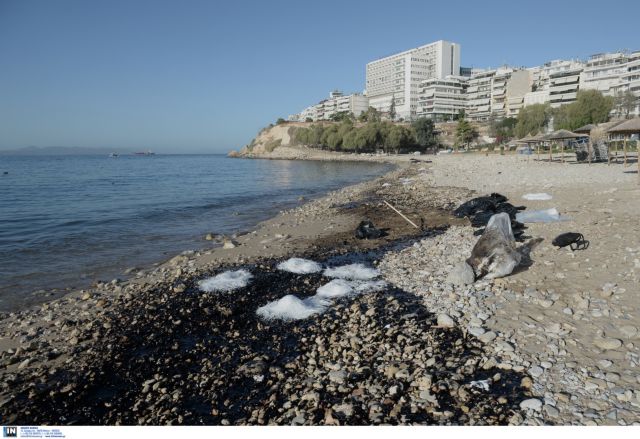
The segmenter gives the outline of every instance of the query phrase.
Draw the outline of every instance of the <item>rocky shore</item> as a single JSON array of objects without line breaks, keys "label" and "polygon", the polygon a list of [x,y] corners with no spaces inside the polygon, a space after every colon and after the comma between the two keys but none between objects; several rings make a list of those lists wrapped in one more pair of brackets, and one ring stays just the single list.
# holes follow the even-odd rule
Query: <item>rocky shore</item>
[{"label": "rocky shore", "polygon": [[[105,282],[29,310],[3,315],[0,324],[0,414],[11,424],[124,424],[303,425],[436,424],[442,425],[633,424],[640,420],[640,388],[637,284],[640,271],[637,215],[640,209],[635,176],[620,173],[620,167],[593,166],[598,172],[583,173],[586,167],[536,163],[519,157],[435,157],[432,162],[408,163],[380,178],[337,191],[278,216],[260,225],[255,231],[203,252],[187,252],[157,267],[142,271],[129,280]],[[532,255],[532,262],[506,279],[476,281],[473,285],[453,285],[446,280],[455,265],[468,257],[477,238],[467,219],[454,218],[449,212],[476,193],[499,191],[515,201],[535,188],[553,192],[554,202],[573,222],[529,225],[527,235],[546,239]],[[331,279],[320,273],[300,275],[276,269],[282,259],[305,256],[326,266],[357,262],[378,269],[387,286],[383,290],[338,299],[324,313],[294,321],[266,320],[256,314],[257,309],[288,294],[307,299]],[[227,293],[202,292],[198,281],[232,269],[246,269],[254,278],[247,286]],[[568,227],[580,229],[592,242],[590,250],[576,253],[551,247],[551,238]],[[365,217],[389,234],[377,240],[357,240],[352,231]],[[417,230],[383,203],[389,202],[422,227]],[[547,207],[543,202],[521,202],[529,208]]]}]

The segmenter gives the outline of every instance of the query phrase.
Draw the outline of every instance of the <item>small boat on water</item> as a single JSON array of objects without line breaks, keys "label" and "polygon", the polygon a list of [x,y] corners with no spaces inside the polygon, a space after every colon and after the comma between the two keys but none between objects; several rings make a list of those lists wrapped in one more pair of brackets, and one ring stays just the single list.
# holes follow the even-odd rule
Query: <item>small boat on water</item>
[{"label": "small boat on water", "polygon": [[119,154],[114,152],[112,153],[110,153],[109,156],[111,158],[115,158],[119,157]]},{"label": "small boat on water", "polygon": [[148,151],[139,152],[135,152],[134,155],[141,156],[152,156],[156,154],[150,150],[146,150]]}]

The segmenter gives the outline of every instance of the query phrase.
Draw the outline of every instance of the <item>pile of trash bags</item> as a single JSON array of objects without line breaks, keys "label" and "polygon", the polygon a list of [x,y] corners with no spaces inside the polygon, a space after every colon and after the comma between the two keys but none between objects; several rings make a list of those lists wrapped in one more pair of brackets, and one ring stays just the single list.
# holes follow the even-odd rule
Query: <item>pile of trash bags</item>
[{"label": "pile of trash bags", "polygon": [[492,193],[491,195],[474,198],[462,204],[453,212],[456,217],[468,217],[471,221],[472,226],[480,229],[475,231],[475,236],[480,235],[485,231],[484,227],[487,226],[492,216],[499,213],[506,213],[510,221],[512,234],[516,240],[520,241],[524,239],[524,235],[525,225],[515,219],[518,212],[526,208],[523,206],[515,206],[508,202],[506,197],[497,193]]}]

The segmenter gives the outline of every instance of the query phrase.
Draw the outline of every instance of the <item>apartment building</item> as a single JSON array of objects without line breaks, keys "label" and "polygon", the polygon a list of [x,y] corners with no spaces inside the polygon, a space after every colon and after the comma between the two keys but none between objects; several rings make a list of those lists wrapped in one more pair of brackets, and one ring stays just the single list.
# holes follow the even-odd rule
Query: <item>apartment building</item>
[{"label": "apartment building", "polygon": [[531,91],[532,83],[531,71],[525,69],[521,69],[512,72],[507,82],[506,89],[506,100],[505,117],[509,117],[516,118],[520,111],[524,106],[524,98],[527,93]]},{"label": "apartment building", "polygon": [[629,55],[624,71],[620,76],[620,84],[614,89],[614,95],[628,91],[631,91],[636,97],[636,107],[631,113],[636,116],[640,116],[640,51],[636,51]]},{"label": "apartment building", "polygon": [[608,96],[614,96],[615,92],[620,86],[622,82],[622,75],[627,72],[628,55],[620,51],[615,53],[595,54],[590,57],[584,65],[580,78],[580,89],[587,90],[597,90]]},{"label": "apartment building", "polygon": [[565,70],[556,72],[549,75],[549,100],[551,107],[556,108],[560,106],[574,102],[576,99],[578,90],[580,89],[580,79],[583,68],[582,65]]},{"label": "apartment building", "polygon": [[467,83],[467,105],[466,114],[468,119],[475,121],[481,121],[488,120],[491,115],[491,106],[492,80],[496,73],[496,70],[487,70],[482,72],[477,73],[470,78]]},{"label": "apartment building", "polygon": [[369,100],[369,105],[384,113],[389,113],[392,103],[395,107],[396,118],[401,118],[408,120],[415,118],[417,113],[419,84],[423,81],[430,79],[443,79],[450,75],[458,75],[460,70],[460,45],[452,42],[442,40],[415,48],[376,60],[366,64],[366,94]]},{"label": "apartment building", "polygon": [[333,115],[340,112],[351,112],[357,117],[363,112],[368,109],[368,97],[356,93],[348,95],[342,95],[344,94],[336,89],[329,94],[329,99],[323,100],[317,104],[306,108],[301,112],[288,117],[288,121],[298,121],[303,122],[309,119],[313,121],[326,120],[330,120]]},{"label": "apartment building", "polygon": [[557,106],[574,101],[580,86],[579,77],[584,65],[580,62],[575,60],[553,60],[541,66],[534,67],[527,69],[530,73],[532,86],[530,91],[524,94],[523,106],[551,102],[553,97],[552,106]]},{"label": "apartment building", "polygon": [[418,103],[416,111],[416,116],[429,118],[435,121],[447,121],[451,120],[463,110],[466,110],[466,77],[450,75],[443,79],[431,79],[425,80],[419,83],[418,94]]}]

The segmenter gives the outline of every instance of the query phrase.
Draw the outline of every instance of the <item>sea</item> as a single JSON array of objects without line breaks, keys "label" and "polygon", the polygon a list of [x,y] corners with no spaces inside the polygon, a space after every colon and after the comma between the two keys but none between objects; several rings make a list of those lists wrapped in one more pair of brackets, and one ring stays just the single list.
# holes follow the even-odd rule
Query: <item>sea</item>
[{"label": "sea", "polygon": [[312,199],[338,188],[373,178],[390,170],[390,165],[359,162],[333,162],[235,159],[220,155],[124,155],[114,158],[101,155],[61,156],[0,156],[0,311],[14,311],[42,301],[44,297],[60,295],[60,290],[83,288],[99,280],[108,281],[114,278],[125,278],[124,272],[131,267],[145,268],[187,250],[195,250],[213,246],[212,242],[203,240],[206,234],[230,234],[251,230],[256,224],[300,203],[299,198]]}]

